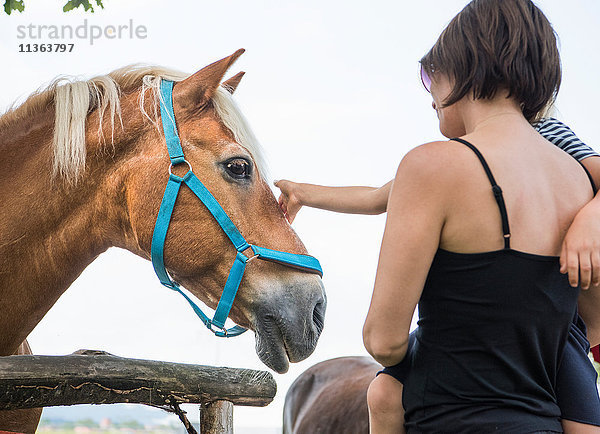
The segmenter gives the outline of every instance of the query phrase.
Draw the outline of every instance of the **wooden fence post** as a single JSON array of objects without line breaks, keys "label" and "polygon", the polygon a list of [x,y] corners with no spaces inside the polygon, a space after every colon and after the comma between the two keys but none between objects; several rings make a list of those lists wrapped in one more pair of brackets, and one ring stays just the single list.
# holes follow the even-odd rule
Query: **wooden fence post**
[{"label": "wooden fence post", "polygon": [[200,410],[200,434],[233,434],[233,402],[222,400],[217,401],[202,403]]}]

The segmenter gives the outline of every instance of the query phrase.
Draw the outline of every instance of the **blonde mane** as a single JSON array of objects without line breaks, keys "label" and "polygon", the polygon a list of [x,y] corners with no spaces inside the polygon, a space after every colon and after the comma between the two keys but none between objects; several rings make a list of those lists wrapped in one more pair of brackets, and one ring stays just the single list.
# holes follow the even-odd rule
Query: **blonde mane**
[{"label": "blonde mane", "polygon": [[[102,126],[106,121],[110,122],[111,128],[110,145],[113,141],[116,122],[122,127],[120,100],[121,93],[128,93],[140,89],[139,107],[143,114],[162,132],[158,124],[160,95],[159,88],[161,79],[180,81],[188,77],[188,74],[158,66],[137,64],[123,67],[104,75],[95,77],[85,81],[62,76],[54,80],[50,85],[35,92],[22,104],[16,108],[10,108],[0,119],[0,131],[17,120],[27,118],[46,109],[52,103],[55,107],[55,116],[53,142],[53,175],[62,177],[69,182],[75,183],[84,172],[86,160],[85,131],[87,115],[94,109],[98,110],[99,120],[98,136],[103,143],[108,142],[103,133]],[[263,150],[229,91],[220,86],[212,99],[213,106],[224,125],[231,131],[238,143],[249,151],[262,178],[268,180],[268,172]],[[149,90],[154,101],[152,114],[144,110],[145,99]]]}]

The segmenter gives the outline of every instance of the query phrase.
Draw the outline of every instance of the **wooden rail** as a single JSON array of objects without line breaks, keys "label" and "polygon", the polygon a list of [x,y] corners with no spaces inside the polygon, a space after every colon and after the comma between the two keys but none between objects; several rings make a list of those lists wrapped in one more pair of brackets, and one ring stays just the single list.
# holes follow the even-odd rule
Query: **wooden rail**
[{"label": "wooden rail", "polygon": [[185,418],[178,410],[180,404],[201,404],[200,418],[201,433],[232,433],[233,405],[266,406],[273,400],[276,392],[276,383],[269,372],[246,369],[241,369],[124,358],[97,351],[81,350],[75,354],[64,356],[45,356],[27,355],[0,357],[0,410],[8,410],[80,404],[136,403],[156,406],[178,413],[183,422]]}]

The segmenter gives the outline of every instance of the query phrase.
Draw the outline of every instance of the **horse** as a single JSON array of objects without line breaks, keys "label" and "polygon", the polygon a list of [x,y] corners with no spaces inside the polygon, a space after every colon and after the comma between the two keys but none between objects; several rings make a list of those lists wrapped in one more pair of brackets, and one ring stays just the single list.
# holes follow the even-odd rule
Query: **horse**
[{"label": "horse", "polygon": [[[287,221],[269,187],[263,152],[232,96],[244,72],[223,81],[226,71],[245,50],[242,49],[189,75],[159,66],[131,65],[85,81],[58,79],[0,117],[0,274],[0,357],[25,352],[27,336],[77,277],[99,255],[113,245],[150,260],[154,226],[170,172],[183,176],[185,165],[171,163],[160,123],[161,81],[173,81],[172,107],[186,160],[249,243],[304,256],[307,250]],[[277,373],[287,372],[290,362],[298,362],[312,354],[323,327],[326,299],[321,276],[274,262],[252,260],[242,278],[229,316],[237,325],[254,331],[258,358]],[[216,308],[232,264],[243,254],[231,248],[231,241],[208,209],[183,185],[176,200],[164,246],[164,262],[169,275],[209,307]],[[0,412],[0,430],[35,432],[40,410],[19,412],[21,422],[15,420],[15,412]]]},{"label": "horse", "polygon": [[367,392],[370,384],[382,366],[369,357],[359,356],[350,356],[331,359],[315,364],[299,375],[288,390],[285,399],[283,414],[283,434],[348,434],[369,433],[369,419],[367,401]]}]

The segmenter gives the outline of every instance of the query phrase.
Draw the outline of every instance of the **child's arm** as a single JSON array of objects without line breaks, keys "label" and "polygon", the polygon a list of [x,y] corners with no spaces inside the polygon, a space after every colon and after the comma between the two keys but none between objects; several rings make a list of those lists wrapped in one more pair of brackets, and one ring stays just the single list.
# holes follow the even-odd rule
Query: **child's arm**
[{"label": "child's arm", "polygon": [[534,124],[534,128],[546,139],[568,153],[574,158],[581,162],[585,159],[592,156],[600,156],[600,155],[589,146],[580,140],[572,130],[566,125],[560,121],[554,118],[545,118]]},{"label": "child's arm", "polygon": [[[579,211],[572,223],[564,239],[560,260],[562,273],[569,273],[569,281],[574,286],[580,284],[583,289],[593,288],[589,291],[581,291],[579,298],[579,313],[586,323],[589,341],[592,347],[600,343],[600,285],[600,231],[600,193]],[[565,125],[555,119],[550,118],[543,120],[535,126],[539,133],[582,163],[590,173],[596,186],[600,188],[600,157],[594,150],[584,143]]]},{"label": "child's arm", "polygon": [[[589,342],[593,346],[600,344],[600,200],[600,192],[578,212],[568,230],[564,240],[561,255],[561,272],[569,272],[569,280],[572,285],[579,283],[583,289],[590,289],[586,291],[582,291],[579,296],[579,313],[586,323]],[[592,176],[596,185],[600,185],[600,157],[587,158],[582,162],[586,167]]]},{"label": "child's arm", "polygon": [[388,198],[393,180],[380,187],[366,187],[360,186],[338,187],[332,187],[303,183],[298,183],[287,180],[279,180],[274,183],[281,191],[279,203],[290,223],[294,220],[296,214],[302,206],[306,206],[344,213],[363,214],[380,214],[386,211]]},{"label": "child's arm", "polygon": [[[583,289],[587,289],[592,285],[600,285],[600,195],[597,194],[595,198],[582,208],[575,218],[564,239],[560,260],[561,264],[561,272],[569,274],[569,280],[572,286],[580,284]],[[545,118],[533,126],[542,136],[572,156],[585,166],[592,176],[596,187],[600,187],[600,161],[599,154],[580,140],[570,128],[555,118]]]}]

